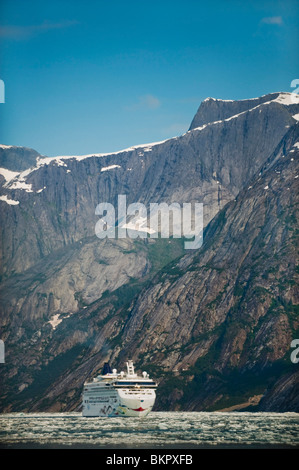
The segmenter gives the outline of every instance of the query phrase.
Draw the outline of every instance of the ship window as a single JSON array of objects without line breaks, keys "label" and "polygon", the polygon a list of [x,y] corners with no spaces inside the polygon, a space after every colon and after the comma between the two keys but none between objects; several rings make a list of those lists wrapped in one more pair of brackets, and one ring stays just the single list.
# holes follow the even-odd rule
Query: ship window
[{"label": "ship window", "polygon": [[136,382],[123,381],[119,382],[115,382],[115,385],[122,386],[136,386],[134,385],[140,386],[151,387],[156,386],[156,383],[154,382]]}]

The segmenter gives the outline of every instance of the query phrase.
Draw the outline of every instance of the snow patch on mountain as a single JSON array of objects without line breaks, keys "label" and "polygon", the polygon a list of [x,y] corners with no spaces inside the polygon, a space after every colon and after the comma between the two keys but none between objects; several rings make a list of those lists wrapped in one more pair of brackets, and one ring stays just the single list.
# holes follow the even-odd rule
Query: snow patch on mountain
[{"label": "snow patch on mountain", "polygon": [[274,100],[272,101],[277,102],[288,106],[294,104],[299,104],[299,95],[296,93],[295,93],[281,92],[278,97]]},{"label": "snow patch on mountain", "polygon": [[105,167],[101,168],[101,172],[109,171],[109,170],[117,168],[121,168],[121,166],[119,165],[112,165]]},{"label": "snow patch on mountain", "polygon": [[7,195],[4,195],[0,196],[0,201],[6,202],[7,204],[12,205],[18,205],[19,203],[19,201],[16,201],[8,198]]},{"label": "snow patch on mountain", "polygon": [[0,168],[0,175],[1,175],[5,178],[6,182],[7,183],[8,183],[15,178],[20,174],[19,172],[15,172],[4,168]]},{"label": "snow patch on mountain", "polygon": [[11,148],[14,146],[8,145],[0,144],[0,148],[5,149]]}]

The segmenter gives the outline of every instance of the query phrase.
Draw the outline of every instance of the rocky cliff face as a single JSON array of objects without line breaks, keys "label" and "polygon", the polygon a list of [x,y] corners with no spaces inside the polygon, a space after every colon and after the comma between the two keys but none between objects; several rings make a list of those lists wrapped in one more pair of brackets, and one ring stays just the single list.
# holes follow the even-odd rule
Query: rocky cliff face
[{"label": "rocky cliff face", "polygon": [[260,110],[260,105],[267,104],[274,105],[274,103],[288,106],[288,111],[295,115],[297,111],[297,102],[296,97],[293,98],[290,94],[272,93],[273,94],[268,94],[258,98],[238,101],[217,99],[213,98],[206,98],[201,104],[196,114],[193,119],[189,129],[190,130],[201,127],[208,124],[225,120],[228,120],[233,117],[238,116],[244,113],[245,114],[249,111],[253,111],[258,108]]},{"label": "rocky cliff face", "polygon": [[[116,154],[40,159],[31,168],[14,172],[2,169],[2,193],[0,207],[3,224],[2,236],[1,337],[6,343],[6,362],[3,377],[2,410],[71,410],[79,406],[83,380],[101,369],[102,361],[110,360],[120,368],[129,356],[135,360],[137,367],[149,369],[161,382],[157,407],[161,409],[220,409],[259,393],[279,393],[280,388],[274,382],[293,375],[295,365],[290,362],[290,343],[298,332],[297,306],[296,226],[298,135],[298,104],[294,104],[290,95],[276,93],[254,100],[232,102],[210,99],[203,102],[188,132],[182,136],[161,143],[135,147]],[[96,221],[95,208],[99,202],[111,202],[116,205],[118,194],[126,194],[129,202],[204,202],[205,242],[200,250],[185,252],[180,239],[99,240],[93,232]],[[265,410],[273,401],[265,399],[261,404]]]},{"label": "rocky cliff face", "polygon": [[43,158],[39,153],[32,149],[24,147],[10,146],[4,145],[0,145],[0,168],[5,168],[11,171],[20,172],[36,165],[38,160]]},{"label": "rocky cliff face", "polygon": [[298,400],[299,388],[299,376],[298,372],[291,372],[282,376],[269,391],[266,391],[259,404],[258,411],[285,412],[292,411],[299,412]]},{"label": "rocky cliff face", "polygon": [[[163,379],[161,386],[165,392],[159,406],[177,406],[190,409],[219,409],[230,404],[235,399],[248,398],[258,393],[262,393],[280,376],[297,370],[297,366],[290,361],[291,341],[298,332],[297,308],[298,304],[298,266],[296,262],[296,235],[298,180],[298,151],[295,147],[276,161],[276,163],[246,188],[214,218],[207,228],[204,247],[195,255],[186,255],[155,278],[152,286],[139,295],[125,328],[121,356],[130,353],[137,360],[142,359],[141,363],[156,364]],[[175,378],[168,370],[180,372]],[[265,399],[263,409],[267,409]]]}]

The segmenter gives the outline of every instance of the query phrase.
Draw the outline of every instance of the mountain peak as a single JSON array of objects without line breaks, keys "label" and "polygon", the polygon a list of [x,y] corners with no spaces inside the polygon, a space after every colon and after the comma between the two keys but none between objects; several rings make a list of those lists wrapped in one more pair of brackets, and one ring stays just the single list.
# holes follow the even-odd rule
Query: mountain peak
[{"label": "mountain peak", "polygon": [[211,97],[206,98],[200,105],[198,110],[192,121],[189,131],[191,130],[216,121],[220,121],[250,110],[260,105],[273,102],[288,106],[295,105],[299,105],[299,97],[296,93],[284,92],[275,92],[273,93],[267,94],[260,97],[241,100],[227,100]]},{"label": "mountain peak", "polygon": [[12,171],[21,171],[25,170],[30,167],[36,165],[37,158],[42,156],[35,150],[30,148],[11,145],[0,144],[0,167]]}]

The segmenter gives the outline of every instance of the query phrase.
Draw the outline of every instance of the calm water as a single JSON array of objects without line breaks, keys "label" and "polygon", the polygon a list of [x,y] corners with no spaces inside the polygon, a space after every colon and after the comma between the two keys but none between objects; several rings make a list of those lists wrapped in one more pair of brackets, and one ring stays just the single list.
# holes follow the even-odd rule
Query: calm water
[{"label": "calm water", "polygon": [[259,446],[264,447],[299,446],[299,415],[295,413],[278,414],[274,413],[218,413],[196,412],[153,412],[144,419],[128,418],[84,418],[78,413],[34,413],[29,414],[15,413],[0,415],[0,447],[20,447],[37,448],[41,446],[56,448],[67,446],[88,448],[93,447],[112,449],[116,447],[122,449],[147,448],[151,449],[208,447],[212,446],[225,447]]}]

